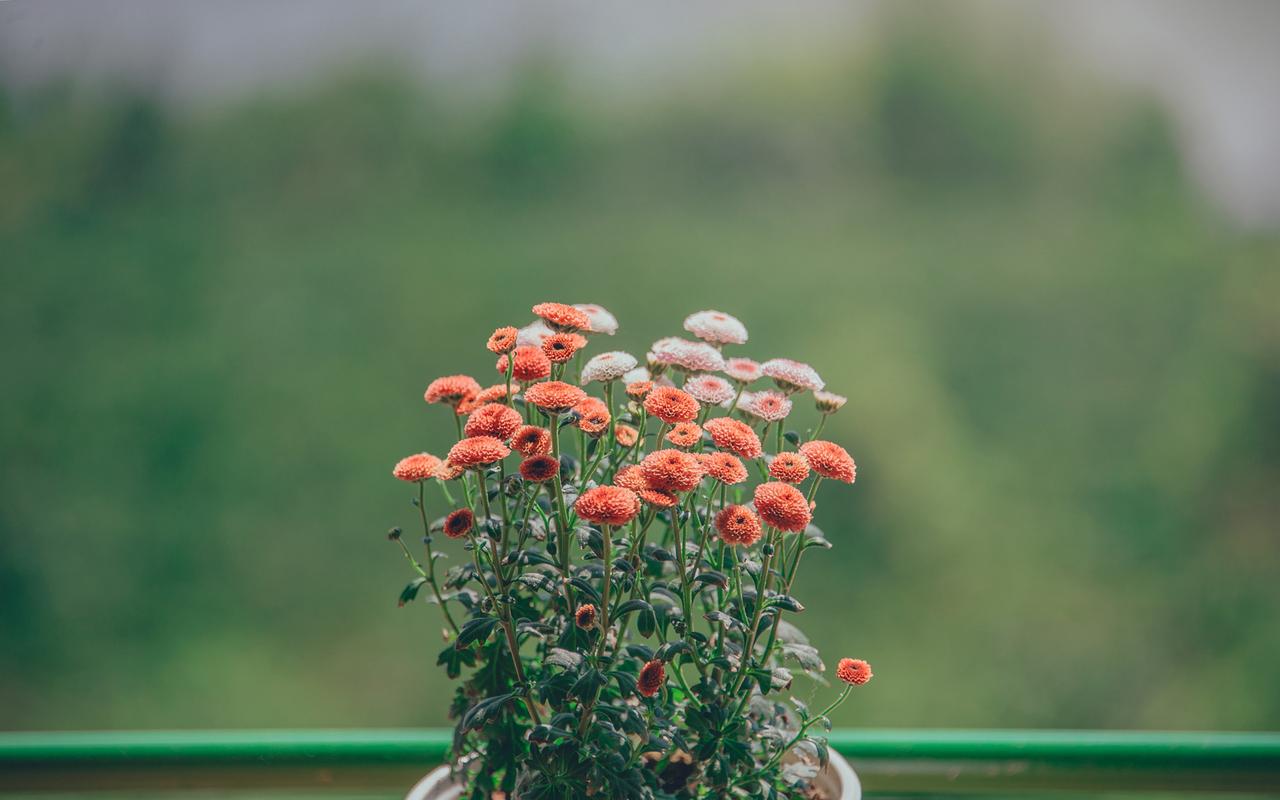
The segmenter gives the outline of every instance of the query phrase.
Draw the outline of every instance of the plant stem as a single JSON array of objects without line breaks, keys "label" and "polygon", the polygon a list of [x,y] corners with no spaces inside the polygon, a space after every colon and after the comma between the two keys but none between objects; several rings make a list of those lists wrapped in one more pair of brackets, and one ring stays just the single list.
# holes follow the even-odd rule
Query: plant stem
[{"label": "plant stem", "polygon": [[[434,555],[432,549],[430,532],[425,509],[425,481],[418,481],[419,488],[418,507],[424,533],[424,540],[427,556],[427,570],[424,574],[437,602],[441,608],[444,616],[456,636],[459,630],[440,591],[434,575]],[[405,545],[401,542],[407,556],[413,561]]]}]

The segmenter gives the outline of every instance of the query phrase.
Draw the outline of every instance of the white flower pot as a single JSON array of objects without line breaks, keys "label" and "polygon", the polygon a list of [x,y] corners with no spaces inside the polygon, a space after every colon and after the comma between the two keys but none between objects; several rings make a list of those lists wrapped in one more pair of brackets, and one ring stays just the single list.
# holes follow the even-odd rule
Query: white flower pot
[{"label": "white flower pot", "polygon": [[[856,774],[846,760],[832,750],[827,767],[815,778],[816,785],[827,791],[827,796],[833,800],[861,800],[861,786]],[[461,787],[451,779],[448,766],[441,766],[424,777],[406,796],[406,800],[457,800],[461,793]]]}]

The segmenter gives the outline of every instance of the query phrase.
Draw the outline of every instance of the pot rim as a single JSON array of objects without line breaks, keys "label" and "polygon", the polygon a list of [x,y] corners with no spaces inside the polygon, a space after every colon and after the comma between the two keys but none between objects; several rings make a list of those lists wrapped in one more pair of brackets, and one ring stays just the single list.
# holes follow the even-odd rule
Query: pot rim
[{"label": "pot rim", "polygon": [[[408,793],[405,800],[445,800],[446,796],[433,797],[433,793],[446,789],[451,782],[450,769],[447,764],[436,768],[423,777]],[[861,783],[852,767],[842,755],[831,749],[828,762],[840,781],[841,793],[839,800],[861,800]]]}]

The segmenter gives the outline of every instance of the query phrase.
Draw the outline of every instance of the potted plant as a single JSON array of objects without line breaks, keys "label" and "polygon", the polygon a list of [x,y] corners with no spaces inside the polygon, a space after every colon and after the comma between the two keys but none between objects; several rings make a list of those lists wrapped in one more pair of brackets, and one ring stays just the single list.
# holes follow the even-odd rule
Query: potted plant
[{"label": "potted plant", "polygon": [[[744,324],[722,311],[695,312],[683,325],[697,339],[665,338],[653,344],[645,366],[619,350],[586,357],[588,337],[614,334],[618,322],[599,306],[545,303],[532,307],[537,320],[523,329],[498,328],[488,340],[500,379],[487,389],[464,374],[435,379],[424,396],[453,414],[458,436],[443,459],[421,452],[397,463],[394,477],[416,484],[413,500],[423,533],[421,552],[391,531],[416,575],[400,594],[401,606],[420,597],[441,607],[445,643],[437,663],[457,685],[450,712],[456,722],[449,763],[424,779],[409,797],[481,800],[564,800],[568,798],[858,798],[857,778],[821,735],[829,713],[872,676],[866,661],[841,658],[835,673],[840,690],[822,709],[812,709],[789,693],[796,671],[825,684],[823,660],[792,620],[806,610],[794,594],[805,553],[832,546],[811,522],[817,488],[825,481],[854,483],[855,462],[841,446],[817,438],[827,418],[844,404],[807,364],[781,359],[759,363],[723,352],[748,340]],[[794,402],[811,392],[819,419],[808,436],[786,428]],[[446,568],[438,536],[460,541],[466,560]]]}]

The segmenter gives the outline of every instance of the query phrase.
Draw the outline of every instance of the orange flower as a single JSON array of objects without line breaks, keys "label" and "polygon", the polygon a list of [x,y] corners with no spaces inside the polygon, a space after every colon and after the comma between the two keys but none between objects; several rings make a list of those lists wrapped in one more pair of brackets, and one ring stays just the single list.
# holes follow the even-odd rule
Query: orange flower
[{"label": "orange flower", "polygon": [[536,483],[542,483],[553,479],[560,470],[560,461],[552,455],[533,455],[520,463],[519,472],[525,480]]},{"label": "orange flower", "polygon": [[400,460],[393,469],[393,476],[403,481],[414,482],[427,480],[435,477],[435,474],[441,463],[441,459],[426,453],[419,453]]},{"label": "orange flower", "polygon": [[630,447],[634,445],[638,439],[638,431],[636,428],[622,424],[618,424],[615,429],[615,437],[619,445],[623,447]]},{"label": "orange flower", "polygon": [[[514,362],[512,369],[512,377],[518,381],[527,382],[542,380],[550,376],[551,370],[551,362],[539,347],[529,346],[521,346],[516,348],[513,354]],[[508,368],[508,355],[501,355],[495,364],[498,372],[505,375]]]},{"label": "orange flower", "polygon": [[561,381],[550,381],[529,386],[525,391],[525,401],[546,412],[554,414],[565,413],[584,400],[587,396],[581,388]]},{"label": "orange flower", "polygon": [[626,386],[626,393],[632,398],[638,400],[643,399],[654,387],[653,381],[643,380],[629,383]]},{"label": "orange flower", "polygon": [[[482,390],[459,405],[457,409],[460,414],[469,414],[482,405],[505,400],[508,394],[506,384],[496,384]],[[519,389],[518,385],[512,385],[510,394],[514,397]]]},{"label": "orange flower", "polygon": [[588,396],[572,408],[579,417],[577,425],[584,432],[592,436],[598,436],[605,432],[608,428],[611,417],[607,405],[602,401],[596,398]]},{"label": "orange flower", "polygon": [[691,422],[697,417],[700,407],[696,399],[682,390],[666,386],[658,386],[648,393],[644,400],[644,407],[648,413],[667,423]]},{"label": "orange flower", "polygon": [[629,465],[618,471],[614,480],[615,485],[632,490],[640,499],[645,504],[660,508],[669,508],[675,506],[679,501],[678,496],[671,492],[652,488],[638,465]]},{"label": "orange flower", "polygon": [[837,678],[848,685],[864,685],[874,676],[869,663],[861,659],[843,658],[837,663]]},{"label": "orange flower", "polygon": [[717,452],[700,454],[697,456],[707,474],[727,485],[733,485],[746,480],[748,476],[747,469],[739,459],[729,453]]},{"label": "orange flower", "polygon": [[573,333],[558,333],[546,338],[542,343],[541,348],[545,356],[553,363],[564,363],[571,359],[575,353],[587,344],[587,340],[579,334]]},{"label": "orange flower", "polygon": [[443,526],[443,531],[448,538],[455,539],[463,538],[466,534],[472,530],[474,523],[474,513],[469,509],[463,508],[451,512],[445,519]]},{"label": "orange flower", "polygon": [[662,687],[665,681],[665,667],[663,661],[655,659],[646,663],[641,670],[637,682],[637,689],[645,697],[654,697]]},{"label": "orange flower", "polygon": [[690,491],[698,485],[704,473],[702,466],[693,455],[679,450],[671,449],[663,449],[651,453],[643,459],[640,465],[643,475],[652,488],[678,492]]},{"label": "orange flower", "polygon": [[788,484],[777,482],[772,482],[757,485],[754,495],[754,504],[759,515],[766,523],[779,530],[791,532],[802,532],[811,521],[811,512],[809,504],[804,495],[794,487]]},{"label": "orange flower", "polygon": [[715,516],[715,527],[724,542],[731,545],[744,545],[749,546],[758,541],[762,533],[762,526],[758,517],[747,506],[739,505],[729,505]]},{"label": "orange flower", "polygon": [[449,481],[450,480],[455,480],[462,476],[465,472],[464,468],[452,463],[446,459],[442,461],[436,472],[435,477],[441,480]]},{"label": "orange flower", "polygon": [[742,458],[753,459],[760,457],[763,451],[759,438],[753,429],[741,421],[725,417],[721,417],[705,421],[703,428],[710,433],[717,447],[734,453]]},{"label": "orange flower", "polygon": [[792,484],[799,484],[807,478],[810,472],[810,466],[804,457],[797,453],[785,452],[775,456],[769,465],[769,474],[777,480]]},{"label": "orange flower", "polygon": [[530,425],[524,425],[515,432],[511,438],[510,445],[515,451],[526,457],[550,453],[552,446],[551,432],[541,427]]},{"label": "orange flower", "polygon": [[554,329],[561,332],[573,332],[590,328],[590,317],[584,312],[570,305],[548,302],[533,306],[532,313],[546,321]]},{"label": "orange flower", "polygon": [[514,327],[509,326],[496,329],[489,339],[486,346],[492,352],[499,355],[508,353],[515,349],[517,342],[518,330]]},{"label": "orange flower", "polygon": [[578,607],[575,613],[575,624],[582,629],[589,629],[595,626],[597,615],[597,608],[592,604],[583,604]]},{"label": "orange flower", "polygon": [[453,446],[448,455],[448,461],[454,466],[466,469],[479,467],[499,461],[511,453],[509,449],[501,440],[491,436],[477,436],[463,439]]},{"label": "orange flower", "polygon": [[690,422],[676,424],[673,429],[666,434],[666,440],[677,447],[684,448],[690,448],[701,439],[702,429],[694,423]]},{"label": "orange flower", "polygon": [[462,375],[453,375],[437,378],[431,382],[424,393],[424,399],[428,404],[444,403],[457,407],[458,404],[474,395],[480,391],[480,387],[473,377]]},{"label": "orange flower", "polygon": [[578,516],[585,520],[601,525],[621,526],[631,521],[639,512],[641,504],[636,494],[628,489],[616,486],[597,486],[586,491],[579,497],[574,506]]},{"label": "orange flower", "polygon": [[464,427],[464,432],[468,437],[487,436],[506,441],[522,426],[522,418],[519,412],[508,406],[497,403],[488,403],[477,408],[471,413]]},{"label": "orange flower", "polygon": [[856,464],[848,452],[842,447],[832,442],[821,440],[816,440],[800,445],[800,451],[814,471],[822,476],[852,484],[856,478]]}]

